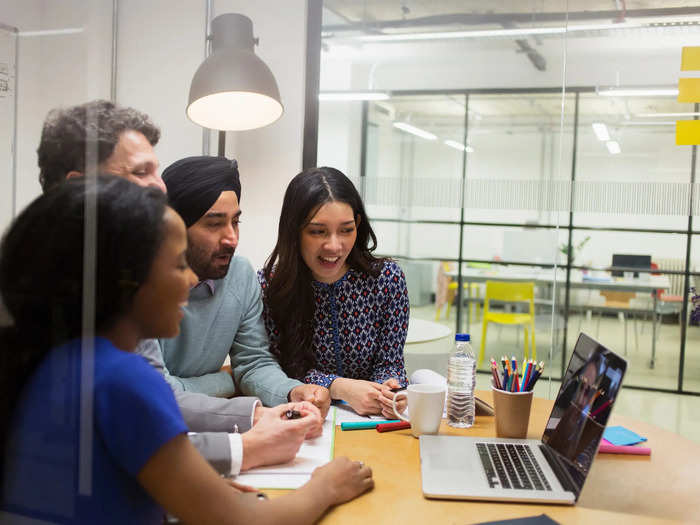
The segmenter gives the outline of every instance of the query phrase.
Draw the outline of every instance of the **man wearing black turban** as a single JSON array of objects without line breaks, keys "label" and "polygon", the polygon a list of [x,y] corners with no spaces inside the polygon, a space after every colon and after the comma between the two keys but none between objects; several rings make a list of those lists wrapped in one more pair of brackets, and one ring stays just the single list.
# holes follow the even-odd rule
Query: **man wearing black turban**
[{"label": "man wearing black turban", "polygon": [[[233,255],[238,244],[241,189],[237,163],[222,157],[189,157],[176,162],[166,169],[162,176],[167,188],[171,206],[181,215],[187,227],[188,242],[187,261],[201,282],[191,290],[179,337],[159,340],[168,373],[166,377],[175,389],[202,393],[219,397],[229,397],[239,393],[260,398],[265,405],[274,406],[291,401],[308,401],[320,408],[324,418],[330,403],[329,390],[317,385],[308,385],[287,377],[269,351],[267,336],[261,316],[262,312],[261,292],[254,270],[245,258]],[[221,370],[227,355],[231,358],[231,373]]]}]

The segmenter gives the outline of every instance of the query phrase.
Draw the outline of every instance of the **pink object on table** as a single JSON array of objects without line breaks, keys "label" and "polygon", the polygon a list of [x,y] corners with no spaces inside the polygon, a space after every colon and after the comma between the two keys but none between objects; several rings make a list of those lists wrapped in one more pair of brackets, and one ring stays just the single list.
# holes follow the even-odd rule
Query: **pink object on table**
[{"label": "pink object on table", "polygon": [[602,439],[599,448],[598,452],[601,453],[624,454],[637,455],[651,455],[651,449],[647,447],[631,446],[620,446],[611,444],[608,440]]}]

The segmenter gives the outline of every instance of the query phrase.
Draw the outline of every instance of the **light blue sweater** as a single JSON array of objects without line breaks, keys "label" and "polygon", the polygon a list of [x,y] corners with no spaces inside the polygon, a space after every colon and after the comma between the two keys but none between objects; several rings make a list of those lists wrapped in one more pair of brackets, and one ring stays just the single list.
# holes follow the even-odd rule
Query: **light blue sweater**
[{"label": "light blue sweater", "polygon": [[[274,406],[286,402],[289,391],[302,383],[287,377],[269,351],[267,335],[261,316],[262,311],[261,290],[254,271],[247,259],[237,256],[232,259],[228,273],[223,279],[215,281],[214,294],[205,283],[191,290],[180,333],[176,338],[159,340],[166,368],[165,376],[174,389],[197,392],[219,397],[229,397],[240,394],[259,397],[265,406]],[[233,375],[220,370],[228,353],[230,357]]]}]

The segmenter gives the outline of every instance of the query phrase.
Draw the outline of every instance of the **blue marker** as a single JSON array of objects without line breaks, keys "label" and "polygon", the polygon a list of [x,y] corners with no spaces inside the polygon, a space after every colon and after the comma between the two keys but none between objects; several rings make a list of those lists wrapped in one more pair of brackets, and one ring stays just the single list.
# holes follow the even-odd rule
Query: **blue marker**
[{"label": "blue marker", "polygon": [[341,430],[354,430],[371,429],[375,429],[377,425],[381,424],[394,423],[400,422],[400,420],[374,420],[370,421],[350,422],[341,422]]}]

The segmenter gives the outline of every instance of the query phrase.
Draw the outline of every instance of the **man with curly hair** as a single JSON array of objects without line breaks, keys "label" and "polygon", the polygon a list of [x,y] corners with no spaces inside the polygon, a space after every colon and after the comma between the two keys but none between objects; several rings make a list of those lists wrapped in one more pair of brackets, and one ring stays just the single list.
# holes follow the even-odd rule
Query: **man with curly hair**
[{"label": "man with curly hair", "polygon": [[147,115],[132,108],[119,106],[106,100],[97,100],[66,108],[58,108],[50,111],[44,123],[38,152],[39,178],[44,193],[64,180],[95,170],[100,173],[120,176],[140,185],[156,187],[165,192],[165,186],[159,174],[159,162],[153,148],[160,138],[160,130]]}]

